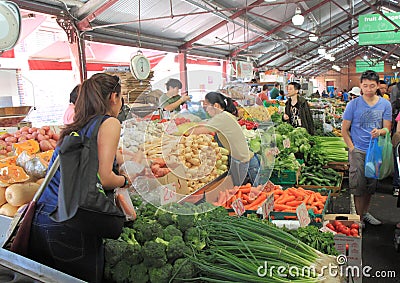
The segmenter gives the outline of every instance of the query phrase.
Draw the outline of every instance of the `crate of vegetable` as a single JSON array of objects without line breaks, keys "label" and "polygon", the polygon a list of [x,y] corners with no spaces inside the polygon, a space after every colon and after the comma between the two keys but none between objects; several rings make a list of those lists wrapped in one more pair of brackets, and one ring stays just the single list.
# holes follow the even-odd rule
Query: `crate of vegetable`
[{"label": "crate of vegetable", "polygon": [[303,188],[308,189],[319,189],[323,188],[331,190],[331,196],[337,196],[340,192],[343,180],[344,172],[337,172],[330,168],[324,169],[326,168],[316,168],[318,169],[312,167],[307,168],[303,168],[301,175],[297,184]]},{"label": "crate of vegetable", "polygon": [[285,185],[294,185],[298,183],[299,173],[300,175],[300,170],[298,169],[297,171],[291,170],[273,170],[270,179],[274,184]]},{"label": "crate of vegetable", "polygon": [[331,192],[330,190],[322,188],[320,189],[305,189],[300,187],[296,188],[292,187],[287,189],[280,192],[276,190],[274,192],[274,210],[270,213],[270,218],[276,220],[282,220],[286,219],[293,220],[297,220],[296,208],[301,204],[305,203],[310,215],[313,225],[322,225],[321,222],[326,212],[330,202]]}]

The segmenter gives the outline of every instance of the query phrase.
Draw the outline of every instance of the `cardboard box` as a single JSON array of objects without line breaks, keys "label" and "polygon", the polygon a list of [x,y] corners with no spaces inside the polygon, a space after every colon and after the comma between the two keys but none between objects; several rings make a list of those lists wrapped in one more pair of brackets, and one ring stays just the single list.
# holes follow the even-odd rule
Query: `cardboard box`
[{"label": "cardboard box", "polygon": [[[354,277],[349,279],[349,282],[362,283],[362,228],[360,223],[360,219],[359,215],[349,214],[326,214],[324,218],[324,226],[329,223],[332,223],[336,220],[340,220],[344,225],[349,226],[354,223],[359,224],[359,237],[348,236],[341,234],[335,234],[334,237],[335,247],[338,251],[340,255],[345,255],[347,259],[347,264],[350,275],[353,273]],[[346,251],[346,244],[349,247]],[[347,276],[344,273],[343,276]]]},{"label": "cardboard box", "polygon": [[177,176],[184,176],[184,172],[183,174],[180,173],[182,173],[180,168],[178,168],[174,169],[174,172],[171,172],[162,177],[157,178],[157,180],[161,185],[174,184],[176,185],[176,193],[182,195],[188,195],[190,192],[188,187],[187,180]]}]

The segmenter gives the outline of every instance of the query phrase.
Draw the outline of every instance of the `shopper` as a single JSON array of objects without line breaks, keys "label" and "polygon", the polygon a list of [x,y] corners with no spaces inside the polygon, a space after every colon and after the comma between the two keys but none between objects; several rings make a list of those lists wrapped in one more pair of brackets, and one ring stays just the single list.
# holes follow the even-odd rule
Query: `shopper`
[{"label": "shopper", "polygon": [[166,86],[167,92],[162,95],[159,99],[159,105],[162,110],[179,112],[181,109],[181,105],[191,99],[188,95],[179,95],[179,91],[182,87],[182,83],[178,79],[174,79],[172,78],[167,81]]},{"label": "shopper", "polygon": [[343,93],[343,97],[342,95],[343,101],[347,103],[349,100],[349,94],[346,88],[345,90],[344,88]]},{"label": "shopper", "polygon": [[380,80],[379,83],[379,87],[380,93],[382,97],[388,100],[390,100],[390,96],[388,92],[388,86],[384,80]]},{"label": "shopper", "polygon": [[278,95],[279,97],[279,92],[280,84],[276,82],[270,92],[270,98],[273,99],[277,99]]},{"label": "shopper", "polygon": [[285,95],[283,90],[280,90],[279,92],[279,96],[277,98],[278,101],[287,100],[286,96]]},{"label": "shopper", "polygon": [[396,150],[396,146],[400,143],[400,122],[399,124],[400,118],[400,113],[399,113],[396,118],[395,120],[397,124],[396,128],[396,132],[393,134],[392,141],[394,148],[393,154],[394,156],[394,165],[393,184],[393,190],[392,192],[395,197],[399,196],[400,184],[400,179],[397,161],[395,150]]},{"label": "shopper", "polygon": [[71,90],[70,96],[69,105],[64,114],[63,121],[64,125],[67,125],[73,123],[74,119],[75,109],[75,103],[77,99],[79,91],[80,84],[76,85],[72,91]]},{"label": "shopper", "polygon": [[361,95],[361,89],[358,87],[353,87],[349,92],[349,94],[352,101],[354,99]]},{"label": "shopper", "polygon": [[[32,224],[30,237],[29,258],[36,261],[88,282],[101,282],[104,262],[103,239],[96,235],[89,235],[73,229],[61,223],[55,222],[49,216],[56,208],[58,200],[58,190],[60,183],[60,167],[39,199],[37,203],[35,215]],[[124,187],[128,185],[127,178],[122,175],[118,175],[116,157],[121,128],[120,123],[116,118],[122,105],[121,87],[119,77],[106,74],[99,73],[86,80],[82,84],[75,108],[75,119],[73,123],[66,126],[61,132],[58,146],[62,145],[64,137],[74,132],[81,134],[86,130],[88,125],[93,125],[92,121],[100,115],[105,115],[98,132],[98,156],[99,168],[98,175],[103,187],[108,190],[112,190],[117,187]],[[54,161],[60,150],[57,146],[52,157],[51,163]],[[93,127],[90,127],[86,135],[90,137]],[[85,178],[85,176],[76,176],[76,178]]]},{"label": "shopper", "polygon": [[268,91],[268,85],[264,84],[266,85],[263,85],[262,90],[258,95],[258,100],[257,104],[263,105],[264,100],[265,101],[268,101],[269,100]]},{"label": "shopper", "polygon": [[372,216],[368,211],[370,204],[372,194],[374,194],[377,184],[377,180],[365,177],[364,165],[366,154],[371,138],[376,138],[385,135],[386,131],[383,128],[391,129],[391,105],[387,100],[377,95],[378,90],[379,78],[377,73],[369,70],[362,74],[360,80],[360,87],[362,91],[362,95],[349,102],[343,115],[342,130],[343,138],[349,149],[349,187],[354,197],[356,211],[363,221],[375,225],[380,225],[381,221]]},{"label": "shopper", "polygon": [[309,134],[314,135],[314,125],[313,120],[310,109],[308,103],[305,98],[301,97],[299,93],[301,88],[300,84],[296,82],[292,82],[288,84],[288,94],[287,92],[288,99],[286,103],[285,110],[283,117],[283,121],[290,123],[294,127],[302,127],[306,128]]},{"label": "shopper", "polygon": [[198,134],[216,132],[216,138],[222,146],[230,151],[230,170],[234,186],[242,185],[247,175],[253,186],[258,186],[258,175],[260,166],[260,162],[256,155],[251,152],[235,115],[237,114],[237,110],[230,98],[224,96],[220,93],[216,92],[210,92],[205,95],[205,100],[203,105],[211,118],[207,123],[194,129],[191,133]]}]

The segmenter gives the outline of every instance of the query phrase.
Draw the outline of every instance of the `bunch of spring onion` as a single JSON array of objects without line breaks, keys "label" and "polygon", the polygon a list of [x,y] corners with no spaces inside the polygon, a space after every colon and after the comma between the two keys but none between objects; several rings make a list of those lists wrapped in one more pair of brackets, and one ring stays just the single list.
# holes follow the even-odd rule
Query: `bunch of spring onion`
[{"label": "bunch of spring onion", "polygon": [[[200,225],[200,229],[207,231],[208,237],[208,250],[191,258],[192,261],[200,271],[199,277],[194,279],[204,282],[277,282],[300,282],[304,283],[317,282],[340,282],[338,278],[328,278],[328,274],[320,275],[321,268],[335,263],[335,258],[322,253],[301,242],[293,236],[274,226],[253,219],[232,217],[226,217]],[[316,272],[301,272],[305,267],[314,268]]]}]

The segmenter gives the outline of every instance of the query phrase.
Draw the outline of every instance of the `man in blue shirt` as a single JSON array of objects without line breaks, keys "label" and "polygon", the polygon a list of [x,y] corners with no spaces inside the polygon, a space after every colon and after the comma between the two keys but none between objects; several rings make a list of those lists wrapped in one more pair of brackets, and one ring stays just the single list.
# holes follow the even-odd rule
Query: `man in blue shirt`
[{"label": "man in blue shirt", "polygon": [[343,97],[343,101],[346,102],[350,101],[349,100],[349,95],[346,88],[345,90],[344,88],[343,92],[343,96],[341,97]]},{"label": "man in blue shirt", "polygon": [[360,87],[362,91],[362,95],[350,101],[347,106],[343,115],[342,130],[343,138],[349,149],[349,186],[354,198],[356,211],[363,221],[375,225],[380,225],[381,221],[373,217],[368,211],[372,195],[375,191],[377,184],[377,179],[365,178],[364,164],[367,151],[371,137],[376,138],[387,133],[383,128],[385,128],[390,131],[391,127],[391,118],[392,109],[389,101],[377,95],[379,81],[379,77],[377,73],[373,71],[366,71],[361,75],[360,82]]}]

